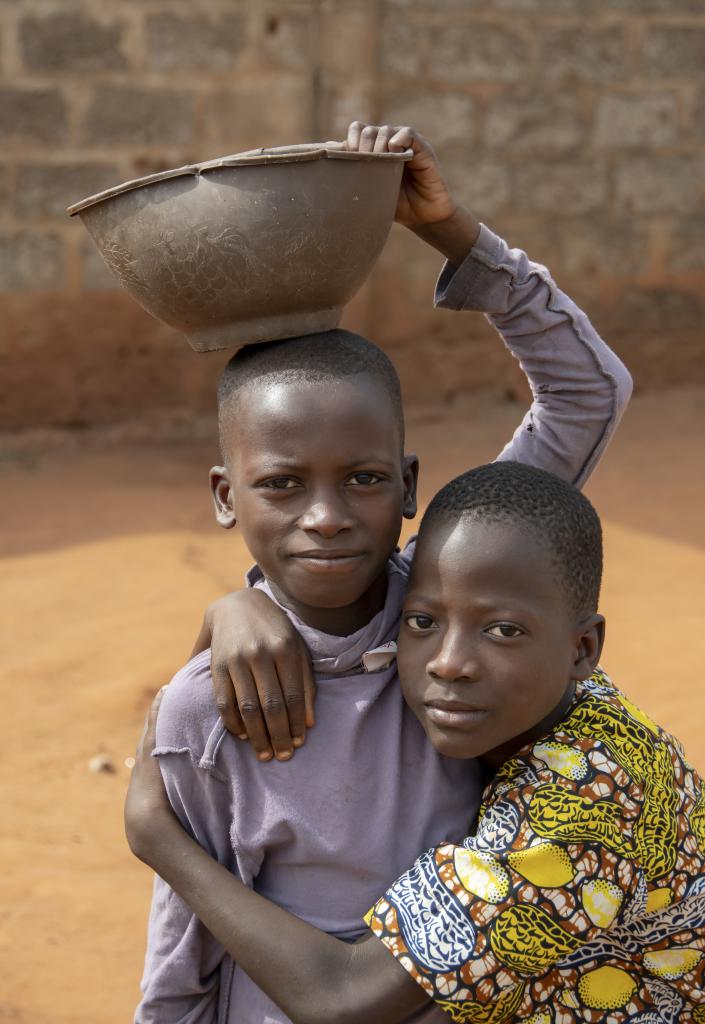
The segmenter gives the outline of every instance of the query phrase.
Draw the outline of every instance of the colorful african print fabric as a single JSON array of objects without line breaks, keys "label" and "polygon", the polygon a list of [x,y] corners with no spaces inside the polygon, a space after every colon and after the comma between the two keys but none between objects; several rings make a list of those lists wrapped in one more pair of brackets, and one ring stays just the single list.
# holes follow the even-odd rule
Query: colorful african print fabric
[{"label": "colorful african print fabric", "polygon": [[686,761],[681,746],[625,698],[599,669],[588,681],[577,684],[575,698],[563,720],[550,733],[506,762],[486,789],[474,833],[460,845],[443,844],[421,856],[366,916],[367,924],[422,987],[455,1021],[488,1024],[519,1020],[535,1024],[670,1024],[674,1022],[705,1022],[705,796],[700,779]]}]

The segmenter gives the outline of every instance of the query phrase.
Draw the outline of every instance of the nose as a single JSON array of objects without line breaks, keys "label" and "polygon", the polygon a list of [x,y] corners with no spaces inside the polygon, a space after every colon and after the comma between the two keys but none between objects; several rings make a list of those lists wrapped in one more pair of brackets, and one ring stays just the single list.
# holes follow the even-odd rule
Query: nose
[{"label": "nose", "polygon": [[332,491],[324,494],[318,494],[300,517],[299,522],[300,528],[308,532],[314,532],[325,538],[332,538],[353,526],[353,520],[341,496]]},{"label": "nose", "polygon": [[446,633],[441,642],[439,648],[427,664],[427,672],[430,677],[446,683],[458,681],[472,682],[478,678],[478,665],[476,655],[465,631],[458,630]]}]

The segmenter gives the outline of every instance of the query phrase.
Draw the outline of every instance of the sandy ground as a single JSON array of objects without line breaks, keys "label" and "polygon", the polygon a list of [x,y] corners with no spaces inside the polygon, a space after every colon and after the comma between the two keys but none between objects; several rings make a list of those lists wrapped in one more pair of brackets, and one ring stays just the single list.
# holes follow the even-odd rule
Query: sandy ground
[{"label": "sandy ground", "polygon": [[[0,1021],[40,1024],[118,1024],[129,1020],[137,995],[150,886],[149,872],[130,857],[122,835],[121,808],[129,771],[123,763],[132,752],[149,697],[187,657],[206,602],[239,583],[249,560],[237,536],[220,532],[212,520],[205,475],[214,455],[213,442],[183,443],[107,442],[88,435],[71,443],[45,445],[39,453],[14,445],[0,463],[3,529],[0,552],[0,584],[5,632],[2,663],[3,748],[0,895]],[[703,666],[705,662],[704,392],[682,392],[635,399],[617,440],[588,488],[606,523],[607,567],[603,606],[609,625],[604,664],[633,698],[682,739],[694,763],[705,769]],[[412,417],[410,442],[422,457],[424,497],[456,472],[490,458],[510,434],[521,413],[517,405],[476,402],[470,409],[422,410]],[[117,766],[113,774],[91,774],[88,761],[102,752]]]}]

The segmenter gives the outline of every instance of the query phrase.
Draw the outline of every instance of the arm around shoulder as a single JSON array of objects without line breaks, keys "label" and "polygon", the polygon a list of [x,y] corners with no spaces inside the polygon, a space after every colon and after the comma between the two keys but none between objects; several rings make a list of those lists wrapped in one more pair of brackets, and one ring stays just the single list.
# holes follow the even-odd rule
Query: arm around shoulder
[{"label": "arm around shoulder", "polygon": [[[215,967],[205,976],[193,968],[200,962],[191,944],[197,926],[207,933],[219,949],[225,949],[259,987],[273,999],[296,1024],[357,1024],[361,1019],[371,1024],[395,1024],[427,1001],[427,997],[375,938],[352,946],[318,930],[252,891],[196,842],[178,818],[155,759],[150,755],[154,751],[159,699],[152,706],[138,750],[125,807],[126,830],[132,851],[160,875],[159,889],[192,916],[185,929],[181,919],[168,942],[168,961],[176,973],[146,991],[146,1009],[137,1020],[141,1023],[172,1020],[190,1024],[212,1018],[196,1016],[200,1008],[209,1015],[216,1004],[218,973]],[[179,980],[179,957],[184,957],[187,968],[183,975],[188,991],[175,993],[180,1015],[170,1016],[167,991]],[[158,902],[152,910],[161,911]]]},{"label": "arm around shoulder", "polygon": [[252,586],[221,597],[207,607],[199,636],[194,647],[194,654],[211,648],[211,675],[216,707],[228,731],[243,740],[249,740],[261,760],[278,759],[287,761],[304,742],[306,730],[314,724],[315,683],[308,653],[302,639],[283,610],[260,589]]}]

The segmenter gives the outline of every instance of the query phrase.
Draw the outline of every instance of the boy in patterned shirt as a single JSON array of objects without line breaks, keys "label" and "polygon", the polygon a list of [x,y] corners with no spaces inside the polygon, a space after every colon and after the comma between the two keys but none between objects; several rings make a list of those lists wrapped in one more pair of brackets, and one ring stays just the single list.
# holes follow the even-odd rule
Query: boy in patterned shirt
[{"label": "boy in patterned shirt", "polygon": [[432,999],[455,1022],[558,1024],[664,1024],[705,1021],[705,798],[700,780],[676,742],[614,687],[598,666],[605,621],[597,612],[602,563],[600,520],[591,505],[575,488],[544,471],[506,461],[470,471],[441,489],[424,517],[403,614],[397,662],[404,696],[437,750],[451,757],[481,759],[486,784],[478,817],[462,844],[442,844],[419,857],[367,914],[370,936],[352,949],[285,914],[228,877],[179,827],[164,798],[159,775],[144,756],[153,743],[153,722],[147,730],[128,806],[128,832],[136,852],[168,880],[257,983],[296,1021],[396,1022]]}]

